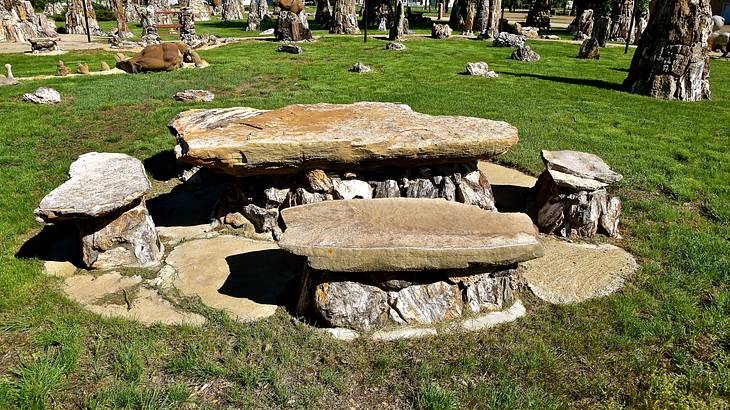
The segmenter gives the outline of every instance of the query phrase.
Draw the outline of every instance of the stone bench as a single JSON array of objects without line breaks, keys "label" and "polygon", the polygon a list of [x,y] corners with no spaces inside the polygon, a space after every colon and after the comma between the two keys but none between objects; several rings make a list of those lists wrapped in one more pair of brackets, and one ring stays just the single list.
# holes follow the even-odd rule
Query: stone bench
[{"label": "stone bench", "polygon": [[33,54],[40,54],[47,53],[60,50],[60,47],[58,45],[59,38],[36,38],[32,39],[27,39],[31,45],[31,50]]},{"label": "stone bench", "polygon": [[531,219],[525,214],[488,212],[473,206],[440,200],[389,198],[370,200],[349,200],[324,202],[284,209],[282,215],[286,228],[279,243],[281,248],[291,253],[307,257],[308,261],[301,285],[297,313],[321,321],[327,326],[342,327],[365,331],[388,326],[411,324],[429,324],[457,318],[466,312],[500,310],[513,304],[513,290],[519,283],[517,268],[518,263],[542,256],[543,248]]},{"label": "stone bench", "polygon": [[172,120],[168,126],[176,139],[175,154],[181,162],[235,177],[235,181],[221,199],[216,215],[221,222],[237,226],[247,220],[260,232],[272,232],[277,239],[279,211],[286,207],[336,199],[401,197],[422,198],[439,198],[475,205],[486,210],[497,210],[487,178],[477,168],[477,161],[492,158],[505,152],[518,141],[518,129],[505,122],[462,116],[433,116],[416,112],[404,104],[362,102],[353,104],[329,104],[295,105],[271,111],[242,107],[185,111]]},{"label": "stone bench", "polygon": [[68,180],[44,197],[34,212],[36,219],[43,223],[53,223],[70,221],[76,224],[80,235],[83,263],[89,268],[107,268],[121,266],[141,266],[156,264],[162,256],[163,250],[154,225],[145,205],[145,196],[151,189],[143,164],[139,160],[124,154],[91,152],[80,156],[70,167]]},{"label": "stone bench", "polygon": [[620,198],[610,196],[606,189],[611,184],[621,180],[623,176],[615,172],[597,155],[576,151],[550,151],[542,150],[542,157],[547,169],[540,175],[528,203],[528,212],[541,232],[563,236],[574,236],[591,237],[599,233],[604,233],[609,236],[619,236],[618,229],[621,210]]}]

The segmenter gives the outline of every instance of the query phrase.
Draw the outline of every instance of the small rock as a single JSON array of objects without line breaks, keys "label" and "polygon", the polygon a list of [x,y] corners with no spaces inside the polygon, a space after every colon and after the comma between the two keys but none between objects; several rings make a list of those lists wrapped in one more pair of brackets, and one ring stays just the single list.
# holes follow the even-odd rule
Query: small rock
[{"label": "small rock", "polygon": [[333,182],[326,174],[323,170],[318,170],[314,170],[308,171],[305,175],[311,189],[316,192],[331,193],[333,188]]},{"label": "small rock", "polygon": [[476,317],[464,320],[462,323],[463,330],[470,331],[477,331],[494,327],[503,323],[511,322],[526,314],[526,310],[524,306],[520,301],[516,301],[509,309],[503,311],[486,313]]},{"label": "small rock", "polygon": [[528,38],[539,38],[539,30],[537,27],[533,27],[527,26],[529,27],[521,27],[519,35],[520,34]]},{"label": "small rock", "polygon": [[40,87],[32,93],[27,93],[23,95],[23,100],[31,102],[37,104],[55,104],[61,102],[61,97],[59,93],[54,89],[46,87]]},{"label": "small rock", "polygon": [[68,277],[72,275],[77,271],[77,267],[70,262],[64,261],[44,261],[44,269],[47,275],[63,278]]},{"label": "small rock", "polygon": [[374,198],[392,198],[401,196],[400,189],[396,180],[386,180],[381,182],[376,183]]},{"label": "small rock", "polygon": [[85,74],[83,75],[89,74],[90,71],[88,65],[85,63],[78,63],[77,66],[77,72],[80,74]]},{"label": "small rock", "polygon": [[275,187],[271,187],[264,190],[264,195],[267,201],[270,205],[274,205],[277,207],[285,203],[287,197],[290,191],[291,190],[287,188],[281,189]]},{"label": "small rock", "polygon": [[624,176],[612,170],[608,164],[595,154],[570,150],[554,151],[542,150],[541,155],[547,169],[561,172],[583,178],[587,178],[609,184],[620,181]]},{"label": "small rock", "polygon": [[276,51],[279,52],[283,52],[293,54],[301,54],[305,51],[300,46],[292,44],[283,44],[278,47]]},{"label": "small rock", "polygon": [[100,67],[100,71],[104,72],[109,71],[111,70],[109,65],[104,61],[102,61]]},{"label": "small rock", "polygon": [[337,199],[372,199],[372,188],[367,182],[358,180],[342,180],[338,178],[333,178],[332,181],[334,193]]},{"label": "small rock", "polygon": [[274,231],[278,228],[278,219],[279,213],[277,209],[265,209],[253,204],[244,205],[242,212],[247,219],[253,223],[258,233]]},{"label": "small rock", "polygon": [[578,58],[585,59],[600,59],[600,52],[599,43],[597,39],[593,38],[588,38],[584,40],[579,49]]},{"label": "small rock", "polygon": [[431,36],[436,39],[441,39],[450,37],[452,33],[452,30],[448,24],[433,24]]},{"label": "small rock", "polygon": [[542,35],[541,37],[542,39],[553,40],[560,40],[561,38],[560,36],[556,35]]},{"label": "small rock", "polygon": [[367,73],[371,71],[371,67],[363,64],[364,63],[358,62],[352,66],[350,70],[351,72],[362,73]]},{"label": "small rock", "polygon": [[511,34],[506,32],[501,32],[493,39],[493,46],[498,47],[513,47],[524,46],[525,37],[520,35]]},{"label": "small rock", "polygon": [[259,33],[259,34],[263,36],[268,35],[273,35],[275,30],[273,29],[275,28],[272,28],[265,30]]},{"label": "small rock", "polygon": [[70,70],[69,68],[65,66],[64,62],[60,59],[57,63],[57,67],[56,76],[67,76],[71,74]]},{"label": "small rock", "polygon": [[406,50],[407,48],[403,43],[391,41],[386,44],[385,48],[386,50],[399,51]]},{"label": "small rock", "polygon": [[495,78],[499,76],[495,71],[490,71],[486,62],[474,62],[472,63],[467,63],[466,67],[466,71],[469,75],[476,76],[482,76],[488,78]]},{"label": "small rock", "polygon": [[540,61],[540,55],[534,51],[528,46],[519,46],[515,48],[511,56],[512,59],[521,61],[530,62],[535,62]]},{"label": "small rock", "polygon": [[438,190],[431,180],[422,178],[417,178],[409,183],[405,196],[409,198],[437,198],[438,194]]},{"label": "small rock", "polygon": [[195,90],[191,89],[178,92],[174,94],[173,98],[178,101],[184,101],[207,102],[211,102],[215,98],[215,94],[209,91],[205,90]]},{"label": "small rock", "polygon": [[227,214],[224,218],[223,222],[226,224],[231,226],[235,228],[240,228],[245,226],[251,223],[242,213],[238,212],[232,212]]},{"label": "small rock", "polygon": [[350,329],[336,327],[338,328],[325,328],[324,332],[328,334],[332,337],[337,340],[344,341],[351,341],[357,339],[360,335],[358,332]]}]

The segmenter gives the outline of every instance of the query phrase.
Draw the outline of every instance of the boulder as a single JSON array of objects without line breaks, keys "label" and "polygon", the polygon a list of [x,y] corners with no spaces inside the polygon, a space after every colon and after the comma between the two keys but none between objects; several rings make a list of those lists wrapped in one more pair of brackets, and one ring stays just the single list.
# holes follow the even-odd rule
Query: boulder
[{"label": "boulder", "polygon": [[493,40],[493,46],[498,47],[513,47],[524,46],[525,36],[507,33],[508,32],[500,32]]},{"label": "boulder", "polygon": [[542,247],[537,237],[537,232],[527,215],[488,212],[473,206],[453,202],[422,199],[389,198],[366,201],[355,200],[329,201],[282,210],[282,217],[287,228],[279,244],[281,248],[298,255],[307,256],[311,267],[315,269],[343,272],[412,271],[432,269],[461,269],[480,265],[493,266],[507,265],[542,256]]},{"label": "boulder", "polygon": [[360,62],[357,62],[352,66],[350,70],[351,72],[362,73],[367,73],[371,71],[371,67]]},{"label": "boulder", "polygon": [[488,64],[485,62],[471,62],[466,64],[466,73],[473,76],[482,76],[488,78],[494,78],[499,77],[497,73],[489,70]]},{"label": "boulder", "polygon": [[205,90],[195,90],[191,89],[189,90],[180,91],[174,94],[173,98],[178,101],[183,101],[206,102],[211,102],[215,98],[215,94],[209,91]]},{"label": "boulder", "polygon": [[528,46],[519,46],[513,50],[511,57],[514,60],[529,62],[535,62],[540,61],[540,55],[534,51]]},{"label": "boulder", "polygon": [[168,126],[177,139],[176,155],[181,161],[194,165],[199,165],[236,176],[279,173],[291,173],[320,168],[331,169],[357,165],[357,169],[381,169],[393,166],[404,167],[488,159],[506,151],[518,141],[517,129],[507,123],[479,118],[452,116],[432,116],[415,112],[403,104],[362,102],[342,105],[333,104],[295,105],[271,111],[243,107],[185,111],[172,120]]},{"label": "boulder", "polygon": [[287,41],[291,42],[311,40],[313,37],[309,29],[306,12],[302,11],[298,12],[294,12],[282,10],[279,14],[274,32],[277,41]]},{"label": "boulder", "polygon": [[278,46],[276,52],[281,52],[293,54],[301,54],[304,52],[302,48],[302,47],[292,44],[285,44]]},{"label": "boulder", "polygon": [[585,59],[600,59],[600,53],[599,42],[594,38],[588,38],[583,41],[580,47],[578,55],[578,58]]},{"label": "boulder", "polygon": [[32,93],[27,93],[23,95],[23,100],[31,102],[37,104],[55,104],[61,102],[61,97],[59,93],[54,89],[46,87],[40,87]]},{"label": "boulder", "polygon": [[554,170],[573,175],[578,177],[590,179],[608,184],[620,181],[624,176],[612,170],[601,158],[594,154],[576,151],[565,150],[561,151],[553,151],[543,150],[541,153],[543,161],[548,170]]},{"label": "boulder", "polygon": [[198,67],[203,67],[205,63],[194,50],[184,43],[180,42],[176,43],[165,43],[148,45],[138,54],[130,58],[123,58],[117,54],[117,60],[116,67],[129,73],[155,72],[162,71],[173,71],[182,67],[184,63],[193,63]]},{"label": "boulder", "polygon": [[434,23],[432,27],[432,32],[431,34],[432,38],[439,39],[447,38],[451,36],[452,30],[448,24],[436,24]]},{"label": "boulder", "polygon": [[163,249],[156,232],[154,224],[145,206],[144,196],[151,190],[142,162],[125,154],[91,152],[81,156],[70,166],[70,179],[44,197],[34,212],[37,219],[41,222],[51,223],[70,220],[77,224],[81,239],[83,260],[87,267],[94,268],[134,265],[153,265],[162,257]]},{"label": "boulder", "polygon": [[402,43],[393,41],[389,41],[386,45],[384,49],[394,51],[400,51],[405,50],[408,48]]}]

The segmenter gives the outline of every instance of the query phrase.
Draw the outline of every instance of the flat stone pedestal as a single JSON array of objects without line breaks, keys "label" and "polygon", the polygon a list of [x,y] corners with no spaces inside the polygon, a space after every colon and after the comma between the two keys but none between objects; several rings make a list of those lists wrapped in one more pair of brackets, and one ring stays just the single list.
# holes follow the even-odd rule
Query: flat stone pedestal
[{"label": "flat stone pedestal", "polygon": [[465,313],[498,310],[509,306],[513,300],[513,291],[519,284],[516,268],[518,263],[542,256],[543,250],[535,229],[527,215],[488,212],[473,206],[453,202],[423,199],[390,198],[365,201],[353,200],[324,202],[285,209],[281,214],[287,227],[279,244],[282,249],[308,258],[297,308],[300,314],[313,316],[329,326],[344,327],[359,330],[370,330],[393,325],[430,324],[457,318]]},{"label": "flat stone pedestal", "polygon": [[621,175],[611,170],[605,162],[595,155],[574,151],[541,151],[547,169],[540,176],[528,201],[528,212],[542,233],[572,236],[591,237],[599,233],[604,233],[609,236],[618,236],[618,227],[621,209],[621,201],[616,197],[611,197],[606,189],[609,185],[622,179]]},{"label": "flat stone pedestal", "polygon": [[39,222],[52,223],[69,221],[76,224],[79,230],[84,264],[89,268],[106,268],[118,266],[143,265],[155,264],[161,258],[163,250],[154,225],[145,205],[145,195],[151,188],[143,166],[139,160],[124,154],[91,152],[80,156],[70,167],[70,179],[47,195],[34,212]]}]

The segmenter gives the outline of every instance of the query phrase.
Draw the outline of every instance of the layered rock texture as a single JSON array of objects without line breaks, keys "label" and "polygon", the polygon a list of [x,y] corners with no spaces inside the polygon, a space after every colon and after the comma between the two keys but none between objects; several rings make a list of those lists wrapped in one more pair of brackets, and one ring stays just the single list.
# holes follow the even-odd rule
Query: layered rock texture
[{"label": "layered rock texture", "polygon": [[312,314],[330,326],[367,330],[396,325],[415,324],[429,324],[457,318],[467,311],[476,312],[498,310],[513,303],[513,290],[519,282],[514,268],[521,262],[542,256],[543,248],[537,237],[537,232],[527,215],[486,212],[476,207],[455,203],[422,199],[391,198],[367,201],[349,200],[313,204],[286,209],[281,214],[287,228],[278,246],[296,255],[306,256],[308,267],[303,277],[297,311],[304,315]]},{"label": "layered rock texture", "polygon": [[145,195],[151,189],[142,163],[135,158],[122,154],[92,152],[81,156],[71,165],[69,173],[70,179],[47,195],[35,211],[36,218],[42,222],[51,223],[71,221],[78,226],[82,247],[82,259],[86,266],[92,268],[106,268],[115,266],[148,265],[158,262],[162,254],[162,246],[157,235],[154,224],[145,206]]},{"label": "layered rock texture", "polygon": [[36,14],[30,1],[5,1],[0,3],[0,42],[24,42],[35,38],[56,36],[55,23],[44,14],[40,13]]},{"label": "layered rock texture", "polygon": [[380,169],[391,166],[408,167],[491,158],[506,151],[518,141],[518,130],[507,123],[478,118],[455,116],[433,116],[412,111],[408,106],[399,104],[362,102],[348,105],[327,104],[295,105],[271,111],[242,107],[221,109],[184,111],[167,125],[178,141],[174,151],[181,161],[194,165],[199,165],[235,176],[278,173],[290,173],[310,169],[345,169],[355,164],[361,169]]},{"label": "layered rock texture", "polygon": [[621,201],[616,197],[611,197],[606,190],[609,185],[622,179],[621,175],[615,172],[600,158],[592,154],[573,151],[542,151],[542,157],[547,169],[539,178],[534,188],[529,204],[528,211],[541,232],[566,236],[592,237],[599,233],[603,233],[609,236],[618,236],[618,228],[621,210]]},{"label": "layered rock texture", "polygon": [[[68,10],[65,17],[65,23],[66,29],[69,34],[87,34],[86,23],[84,8],[84,2],[81,0],[69,0],[68,5]],[[95,12],[92,6],[92,2],[88,1],[86,4],[86,16],[88,20],[90,35],[99,35],[103,34],[97,21]]]},{"label": "layered rock texture", "polygon": [[646,95],[657,98],[696,101],[710,98],[708,38],[712,30],[711,12],[709,0],[670,0],[656,4],[652,10],[652,14],[645,31],[640,40],[632,61],[629,73],[624,83],[624,87],[634,93]]},{"label": "layered rock texture", "polygon": [[280,41],[301,41],[310,40],[313,38],[309,29],[306,12],[302,11],[296,12],[281,10],[278,17],[274,33],[277,40]]}]

